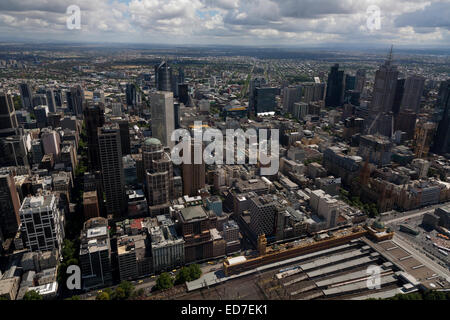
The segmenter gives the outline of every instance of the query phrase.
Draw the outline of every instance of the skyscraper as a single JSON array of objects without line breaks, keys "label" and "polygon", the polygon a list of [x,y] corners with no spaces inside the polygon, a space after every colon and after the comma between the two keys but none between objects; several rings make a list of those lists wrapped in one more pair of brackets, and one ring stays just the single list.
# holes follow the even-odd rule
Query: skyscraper
[{"label": "skyscraper", "polygon": [[[144,141],[142,148],[142,155],[146,177],[146,182],[148,202],[150,207],[160,206],[168,203],[172,199],[173,191],[173,169],[172,162],[169,155],[165,152],[161,143],[157,138],[149,138]],[[149,210],[152,212],[155,210]]]},{"label": "skyscraper", "polygon": [[103,126],[105,122],[104,113],[104,107],[102,103],[92,105],[90,104],[85,108],[84,112],[86,128],[88,149],[89,169],[91,171],[95,171],[100,170],[101,166],[100,163],[98,141],[98,131],[97,129]]},{"label": "skyscraper", "polygon": [[301,85],[296,87],[287,87],[283,89],[283,111],[291,114],[293,113],[293,109],[294,103],[299,102],[301,101],[302,95],[302,89]]},{"label": "skyscraper", "polygon": [[332,68],[328,76],[327,88],[325,102],[325,106],[330,107],[337,107],[342,105],[344,96],[344,71],[339,70],[339,64],[335,64]]},{"label": "skyscraper", "polygon": [[17,193],[16,188],[13,177],[9,174],[1,174],[0,177],[0,234],[2,234],[4,238],[13,237],[18,230],[20,223],[19,213],[20,205],[20,201]]},{"label": "skyscraper", "polygon": [[32,251],[50,251],[56,248],[61,255],[61,248],[64,237],[64,223],[63,214],[58,205],[59,199],[53,194],[49,195],[32,197],[25,198],[20,209],[21,231],[24,238],[24,243],[27,248]]},{"label": "skyscraper", "polygon": [[404,91],[400,109],[402,110],[407,108],[412,110],[417,113],[419,112],[421,99],[423,92],[425,80],[423,77],[414,75],[415,76],[408,77],[405,82],[404,87]]},{"label": "skyscraper", "polygon": [[66,92],[67,104],[68,108],[74,115],[78,116],[82,114],[83,112],[83,108],[84,96],[83,91],[80,85],[78,85],[69,89],[71,90]]},{"label": "skyscraper", "polygon": [[399,73],[396,67],[392,63],[392,47],[391,50],[386,61],[376,72],[374,85],[373,92],[373,96],[371,104],[370,110],[373,114],[377,114],[381,112],[391,112],[393,108],[394,98],[395,98],[397,81]]},{"label": "skyscraper", "polygon": [[151,124],[152,136],[160,140],[164,147],[165,146],[173,147],[174,144],[171,140],[171,135],[175,128],[174,127],[175,120],[174,119],[174,109],[173,92],[160,92],[153,93],[150,98],[152,120]]},{"label": "skyscraper", "polygon": [[[194,159],[194,154],[196,151],[196,149],[201,150],[203,155],[203,147],[200,142],[194,142],[196,141],[192,140],[191,149],[191,159],[190,163],[183,163],[182,167],[183,181],[183,191],[184,195],[197,196],[199,190],[205,187],[205,182],[206,170],[205,163],[202,156],[202,160],[200,164],[195,164]],[[197,143],[200,145],[195,145]]]},{"label": "skyscraper", "polygon": [[182,83],[178,84],[178,98],[180,102],[181,103],[182,103],[186,106],[188,105],[189,101],[189,91],[188,84],[185,84]]},{"label": "skyscraper", "polygon": [[128,106],[136,106],[137,100],[136,95],[137,97],[137,92],[135,84],[131,83],[127,83],[126,88],[126,101]]},{"label": "skyscraper", "polygon": [[18,123],[16,115],[13,101],[11,95],[4,93],[0,92],[0,136],[7,136],[17,134]]},{"label": "skyscraper", "polygon": [[21,97],[22,105],[23,109],[30,111],[31,110],[33,105],[32,102],[33,97],[32,92],[28,83],[21,83],[19,87]]},{"label": "skyscraper", "polygon": [[47,89],[46,92],[47,104],[49,112],[56,112],[56,106],[55,95],[53,89]]},{"label": "skyscraper", "polygon": [[437,101],[436,110],[442,113],[438,126],[432,149],[433,152],[437,154],[445,154],[450,153],[450,79],[442,82],[441,83],[439,92],[439,96]]},{"label": "skyscraper", "polygon": [[355,90],[360,92],[362,95],[365,86],[366,76],[366,70],[362,69],[358,69],[356,72],[356,81]]},{"label": "skyscraper", "polygon": [[106,198],[106,213],[115,217],[120,217],[124,213],[126,208],[124,187],[125,183],[124,178],[121,147],[120,130],[117,124],[106,125],[98,129],[98,142],[103,185]]},{"label": "skyscraper", "polygon": [[80,250],[79,257],[82,274],[83,286],[85,289],[108,285],[112,285],[111,256],[111,249],[108,228],[108,223],[106,219],[99,217],[90,219],[84,223],[80,238]]},{"label": "skyscraper", "polygon": [[127,119],[123,117],[114,117],[116,118],[111,118],[111,121],[116,123],[119,125],[120,131],[121,143],[122,155],[124,156],[128,154],[131,154],[130,137],[129,130],[129,124],[128,119]]},{"label": "skyscraper", "polygon": [[266,85],[266,82],[265,78],[261,77],[257,77],[257,78],[252,79],[249,84],[249,112],[251,113],[255,113],[256,95],[256,88],[260,88]]},{"label": "skyscraper", "polygon": [[47,95],[45,94],[37,94],[33,96],[32,100],[32,104],[33,108],[37,106],[46,105],[48,104],[47,97]]},{"label": "skyscraper", "polygon": [[401,110],[401,105],[403,98],[405,90],[405,79],[397,79],[394,98],[392,106],[392,111],[396,116]]},{"label": "skyscraper", "polygon": [[254,113],[259,114],[274,113],[277,107],[276,96],[280,94],[280,89],[278,88],[264,87],[266,88],[256,88],[254,92]]},{"label": "skyscraper", "polygon": [[165,61],[164,61],[160,64],[155,66],[155,85],[158,91],[164,91],[171,92],[172,90],[172,71],[171,67],[169,67],[167,62]]}]

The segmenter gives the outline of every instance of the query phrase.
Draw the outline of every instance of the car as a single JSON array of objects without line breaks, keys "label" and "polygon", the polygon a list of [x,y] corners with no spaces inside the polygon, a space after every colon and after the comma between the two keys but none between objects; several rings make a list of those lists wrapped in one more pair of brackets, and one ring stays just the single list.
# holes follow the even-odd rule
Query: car
[{"label": "car", "polygon": [[144,281],[143,280],[139,280],[138,283],[138,284],[142,284]]},{"label": "car", "polygon": [[214,265],[214,262],[210,261],[207,263],[210,265]]},{"label": "car", "polygon": [[152,279],[157,277],[154,275],[150,277],[152,278]]},{"label": "car", "polygon": [[178,271],[175,269],[171,271],[174,273]]}]

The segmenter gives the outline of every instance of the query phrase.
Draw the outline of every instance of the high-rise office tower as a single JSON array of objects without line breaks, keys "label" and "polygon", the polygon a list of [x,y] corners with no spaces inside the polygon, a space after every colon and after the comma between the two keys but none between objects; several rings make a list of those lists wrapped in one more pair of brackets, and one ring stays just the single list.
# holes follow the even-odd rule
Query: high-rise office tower
[{"label": "high-rise office tower", "polygon": [[179,93],[178,92],[178,76],[174,74],[172,74],[171,85],[171,90],[176,98],[177,98]]},{"label": "high-rise office tower", "polygon": [[324,99],[325,88],[325,84],[323,83],[309,83],[307,84],[302,86],[303,88],[303,96],[301,101],[307,103],[316,101],[320,101]]},{"label": "high-rise office tower", "polygon": [[392,62],[392,48],[385,63],[376,71],[373,91],[373,95],[370,110],[373,114],[377,114],[381,112],[391,112],[393,108],[394,98],[395,98],[397,81],[399,73],[396,67]]},{"label": "high-rise office tower", "polygon": [[355,100],[355,98],[357,94],[355,94],[356,82],[356,76],[351,76],[353,75],[346,74],[345,77],[345,84],[344,101],[342,102],[347,103],[351,103],[351,100]]},{"label": "high-rise office tower", "polygon": [[29,166],[28,155],[28,150],[27,143],[25,135],[14,135],[6,137],[0,139],[0,166]]},{"label": "high-rise office tower", "polygon": [[344,71],[339,69],[339,64],[335,64],[332,68],[328,76],[327,89],[326,91],[325,106],[330,107],[337,107],[342,105],[344,97]]},{"label": "high-rise office tower", "polygon": [[30,111],[32,109],[33,105],[32,101],[33,97],[33,96],[32,92],[28,83],[21,83],[19,87],[21,97],[22,105],[23,109]]},{"label": "high-rise office tower", "polygon": [[53,90],[54,89],[47,89],[46,92],[46,96],[47,104],[49,112],[53,112],[52,113],[56,112],[56,107],[55,94]]},{"label": "high-rise office tower", "polygon": [[450,153],[450,79],[442,82],[441,83],[439,91],[439,96],[437,101],[436,110],[442,114],[437,129],[432,151],[437,154],[445,154]]},{"label": "high-rise office tower", "polygon": [[84,223],[80,238],[80,250],[79,257],[82,274],[83,286],[86,289],[106,286],[112,284],[111,257],[111,250],[108,226],[108,221],[104,218],[98,217],[90,219]]},{"label": "high-rise office tower", "polygon": [[47,104],[47,95],[43,94],[37,94],[33,95],[33,108],[39,106],[46,106]]},{"label": "high-rise office tower", "polygon": [[186,106],[188,105],[189,101],[189,91],[188,84],[185,84],[182,83],[178,84],[178,98],[180,102],[181,103],[182,103]]},{"label": "high-rise office tower", "polygon": [[17,134],[18,122],[14,106],[14,103],[11,95],[1,92],[0,93],[0,136],[8,136]]},{"label": "high-rise office tower", "polygon": [[41,140],[43,145],[44,153],[47,154],[53,154],[54,159],[59,159],[61,141],[60,136],[56,131],[45,128],[42,133],[41,136]]},{"label": "high-rise office tower", "polygon": [[100,170],[101,166],[100,163],[98,141],[98,131],[97,129],[103,126],[105,122],[104,112],[104,108],[103,104],[88,104],[84,111],[84,119],[86,127],[88,149],[89,169],[91,171],[95,171]]},{"label": "high-rise office tower", "polygon": [[67,104],[68,109],[75,115],[78,116],[82,114],[83,113],[83,109],[84,95],[83,90],[80,85],[78,85],[69,89],[71,90],[66,92]]},{"label": "high-rise office tower", "polygon": [[418,121],[415,127],[413,147],[414,147],[414,153],[417,158],[421,158],[427,156],[433,141],[434,136],[436,129],[436,123],[432,122]]},{"label": "high-rise office tower", "polygon": [[63,100],[62,93],[61,89],[56,89],[58,90],[54,90],[54,95],[55,103],[56,107],[62,107],[63,105]]},{"label": "high-rise office tower", "polygon": [[164,61],[160,64],[155,66],[155,85],[158,91],[164,91],[171,92],[172,90],[172,70],[171,68],[166,61]]},{"label": "high-rise office tower", "polygon": [[405,79],[398,79],[395,88],[395,93],[393,102],[392,107],[392,111],[396,116],[401,110],[401,103],[403,99],[405,86]]},{"label": "high-rise office tower", "polygon": [[401,110],[406,109],[410,109],[417,113],[419,112],[421,99],[423,92],[424,87],[425,79],[424,77],[413,75],[415,76],[408,77],[405,82],[404,86],[404,90],[403,97],[401,103]]},{"label": "high-rise office tower", "polygon": [[266,79],[262,77],[259,77],[252,79],[249,84],[249,109],[248,107],[250,113],[255,113],[255,109],[256,99],[255,101],[256,95],[256,88],[260,88],[266,85]]},{"label": "high-rise office tower", "polygon": [[191,160],[189,164],[183,163],[182,167],[183,181],[183,191],[184,195],[197,196],[199,190],[205,187],[205,182],[206,170],[205,163],[202,156],[200,164],[195,164],[195,159],[194,154],[198,151],[203,154],[203,147],[202,143],[192,141],[191,148]]},{"label": "high-rise office tower", "polygon": [[301,85],[296,87],[285,87],[283,90],[283,111],[291,114],[293,113],[293,109],[294,103],[299,102],[301,101],[302,95],[302,89]]},{"label": "high-rise office tower", "polygon": [[351,76],[353,75],[346,74],[345,77],[345,90],[355,90],[356,86],[356,76]]},{"label": "high-rise office tower", "polygon": [[185,81],[185,75],[184,71],[181,67],[179,68],[178,69],[178,84],[183,84]]},{"label": "high-rise office tower", "polygon": [[265,87],[263,88],[255,88],[254,93],[254,112],[257,114],[261,114],[274,113],[277,107],[276,96],[280,94],[280,88]]},{"label": "high-rise office tower", "polygon": [[50,251],[56,248],[61,255],[61,248],[64,237],[64,221],[63,214],[58,204],[59,200],[53,193],[51,195],[39,196],[25,198],[19,211],[21,224],[21,230],[25,246],[30,250],[34,252],[39,251]]},{"label": "high-rise office tower", "polygon": [[35,115],[38,128],[42,128],[46,127],[48,123],[48,119],[47,119],[49,111],[47,105],[41,105],[34,107],[34,113]]},{"label": "high-rise office tower", "polygon": [[115,118],[111,118],[112,122],[118,123],[120,130],[121,143],[122,155],[132,154],[131,153],[130,139],[129,128],[129,123],[127,119],[123,117],[119,117]]},{"label": "high-rise office tower", "polygon": [[174,109],[173,92],[164,92],[160,91],[155,93],[151,95],[150,99],[152,120],[151,124],[152,136],[160,141],[165,146],[173,147],[174,143],[171,139],[172,132],[174,131]]},{"label": "high-rise office tower", "polygon": [[179,129],[181,125],[180,122],[180,103],[174,103],[174,127],[175,129]]},{"label": "high-rise office tower", "polygon": [[406,133],[406,139],[409,140],[413,139],[415,131],[416,122],[417,118],[417,113],[410,109],[405,108],[407,109],[404,109],[400,110],[399,114],[395,117],[395,125],[394,130],[396,131],[398,130]]},{"label": "high-rise office tower", "polygon": [[435,107],[433,118],[434,121],[438,123],[443,117],[445,110],[446,106],[445,101],[447,94],[450,79],[447,80],[440,83],[438,95]]},{"label": "high-rise office tower", "polygon": [[146,182],[148,202],[150,207],[158,206],[166,204],[172,199],[173,191],[173,166],[169,154],[165,152],[161,143],[157,138],[147,138],[142,145],[142,155],[144,166],[144,171],[146,175]]},{"label": "high-rise office tower", "polygon": [[121,217],[125,212],[126,208],[124,187],[125,183],[124,178],[121,147],[120,130],[119,126],[116,123],[98,128],[98,142],[103,185],[106,198],[106,213],[115,217]]},{"label": "high-rise office tower", "polygon": [[136,106],[137,102],[137,92],[135,84],[131,83],[127,83],[126,88],[126,101],[128,106]]},{"label": "high-rise office tower", "polygon": [[20,206],[20,202],[19,197],[17,193],[16,188],[13,177],[9,174],[1,174],[0,177],[0,232],[3,236],[5,238],[13,237],[18,230],[20,223],[19,212]]},{"label": "high-rise office tower", "polygon": [[356,79],[355,90],[361,93],[362,95],[365,86],[366,76],[366,70],[362,69],[358,69],[356,72]]}]

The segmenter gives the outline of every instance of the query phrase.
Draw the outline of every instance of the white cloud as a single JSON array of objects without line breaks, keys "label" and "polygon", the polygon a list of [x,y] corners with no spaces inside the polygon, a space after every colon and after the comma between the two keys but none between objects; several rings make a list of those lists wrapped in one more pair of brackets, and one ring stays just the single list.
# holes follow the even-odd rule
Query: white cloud
[{"label": "white cloud", "polygon": [[[90,0],[1,0],[0,5],[0,34],[5,38],[14,38],[32,36],[36,39],[45,39],[105,41],[136,41],[178,43],[193,43],[197,41],[217,43],[265,44],[288,43],[298,39],[304,44],[336,41],[366,43],[394,42],[414,45],[416,42],[449,45],[449,30],[450,0],[318,0],[131,0],[124,2],[105,0],[94,1]],[[66,8],[72,4],[79,5],[82,11],[82,31],[75,32],[66,28]],[[381,29],[370,33],[366,26],[366,8],[373,4],[380,7],[382,20]]]}]

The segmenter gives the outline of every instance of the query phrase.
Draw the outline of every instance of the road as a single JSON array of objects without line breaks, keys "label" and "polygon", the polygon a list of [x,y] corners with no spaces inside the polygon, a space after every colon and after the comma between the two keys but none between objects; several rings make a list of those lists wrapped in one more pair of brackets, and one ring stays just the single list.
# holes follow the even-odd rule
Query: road
[{"label": "road", "polygon": [[[132,281],[130,281],[134,286],[136,290],[143,289],[147,295],[150,293],[152,288],[156,283],[157,276],[151,276],[149,277]],[[200,265],[203,274],[218,270],[222,268],[222,260],[215,260],[214,264],[204,263]],[[85,300],[95,300],[99,290],[104,290],[107,288],[102,288],[104,289],[99,289],[95,290],[79,295],[80,299]],[[109,287],[112,291],[118,286],[117,285]]]},{"label": "road", "polygon": [[389,216],[381,220],[386,224],[403,221],[407,219],[423,215],[428,212],[434,212],[435,209],[439,207],[445,206],[450,204],[450,202],[445,202],[447,203],[442,203],[425,207],[404,212],[397,212],[394,217]]}]

